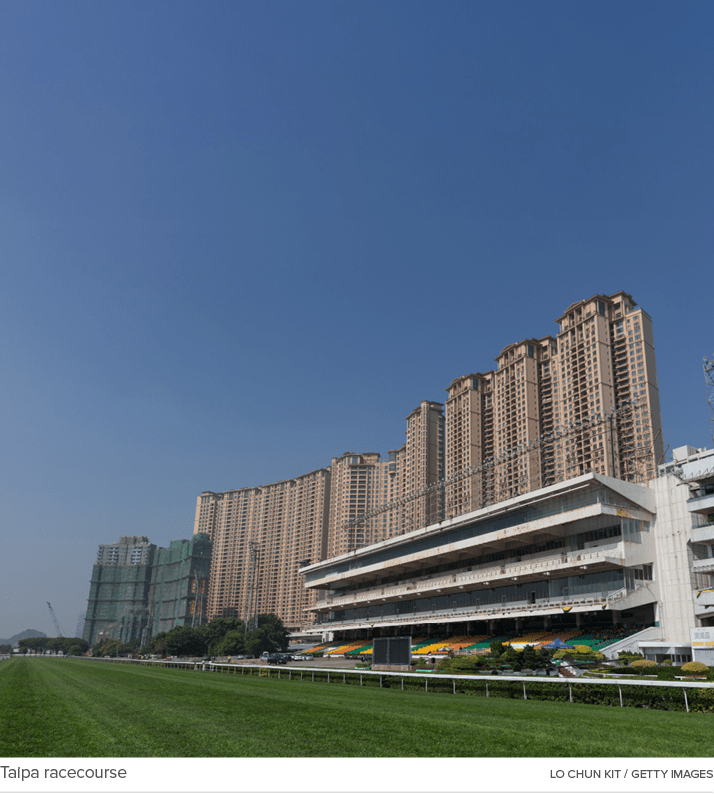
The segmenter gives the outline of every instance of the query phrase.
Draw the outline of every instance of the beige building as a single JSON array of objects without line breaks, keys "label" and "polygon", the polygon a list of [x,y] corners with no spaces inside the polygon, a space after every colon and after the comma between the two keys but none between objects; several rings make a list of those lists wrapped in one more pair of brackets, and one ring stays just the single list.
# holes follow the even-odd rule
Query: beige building
[{"label": "beige building", "polygon": [[655,477],[657,464],[663,461],[663,443],[651,318],[625,292],[598,296],[572,304],[558,320],[558,336],[528,339],[505,347],[496,358],[497,369],[455,379],[449,386],[446,407],[446,516],[453,516],[592,471],[641,484]]},{"label": "beige building", "polygon": [[400,495],[400,484],[395,452],[385,459],[377,453],[361,453],[346,452],[341,457],[332,459],[331,469],[331,494],[327,557],[335,556],[370,544],[391,536],[398,520],[394,511],[379,511]]},{"label": "beige building", "polygon": [[204,492],[198,499],[194,532],[207,532],[214,543],[207,616],[276,613],[291,627],[303,625],[313,589],[304,594],[297,563],[324,561],[469,512],[592,472],[640,484],[651,480],[664,456],[651,318],[624,291],[609,295],[599,295],[570,305],[559,319],[557,336],[534,337],[506,346],[496,358],[495,369],[458,378],[449,385],[446,406],[425,400],[407,416],[405,444],[382,457],[379,453],[343,453],[329,467],[282,483],[221,493]]},{"label": "beige building", "polygon": [[330,495],[330,472],[324,468],[293,479],[260,487],[239,489],[222,493],[204,492],[197,499],[194,533],[205,532],[214,543],[208,596],[207,617],[234,616],[243,619],[262,613],[275,613],[291,631],[304,625],[312,596],[304,590],[298,575],[299,564],[322,559],[326,556],[328,515]]},{"label": "beige building", "polygon": [[443,404],[423,400],[407,417],[406,443],[400,448],[389,452],[385,459],[377,453],[345,453],[339,458],[333,458],[331,467],[332,485],[328,539],[328,557],[337,556],[424,525],[429,521],[438,520],[443,510],[443,495],[440,488],[428,493],[427,488],[444,477],[444,427]]},{"label": "beige building", "polygon": [[254,488],[245,488],[219,493],[206,491],[197,498],[194,533],[207,533],[214,544],[207,603],[207,618],[234,616],[245,620],[259,613],[275,613],[289,629],[306,628],[312,618],[315,594],[305,590],[298,567],[364,547],[422,525],[429,515],[438,516],[442,497],[439,491],[415,500],[412,495],[443,478],[443,405],[424,400],[407,418],[406,443],[383,458],[379,453],[346,453],[332,460],[331,466],[294,479]]}]

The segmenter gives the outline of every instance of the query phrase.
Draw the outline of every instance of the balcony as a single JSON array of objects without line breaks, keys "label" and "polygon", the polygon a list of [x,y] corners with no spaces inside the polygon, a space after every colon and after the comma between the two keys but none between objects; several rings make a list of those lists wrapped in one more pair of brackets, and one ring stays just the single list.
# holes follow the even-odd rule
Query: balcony
[{"label": "balcony", "polygon": [[694,512],[706,515],[711,512],[714,512],[714,493],[711,493],[693,497],[687,501],[687,507],[689,512]]},{"label": "balcony", "polygon": [[499,565],[478,566],[466,571],[427,579],[414,579],[376,589],[353,593],[344,596],[328,597],[315,603],[315,609],[324,611],[328,609],[344,608],[396,601],[404,597],[415,598],[454,593],[466,588],[470,590],[506,584],[513,580],[525,582],[539,580],[552,573],[579,572],[587,569],[591,572],[625,565],[623,543],[613,543],[590,549],[555,554]]},{"label": "balcony", "polygon": [[714,543],[714,523],[701,526],[692,526],[691,537],[692,542],[697,543]]},{"label": "balcony", "polygon": [[714,557],[710,557],[712,558],[698,559],[693,560],[692,571],[695,573],[709,574],[714,573]]},{"label": "balcony", "polygon": [[407,615],[392,615],[384,617],[356,618],[318,624],[322,630],[357,629],[362,628],[372,630],[376,626],[425,625],[431,623],[440,624],[473,620],[498,619],[539,615],[550,615],[562,613],[564,606],[575,612],[591,611],[607,605],[614,594],[593,594],[588,595],[547,599],[538,601],[534,604],[523,602],[514,602],[502,604],[466,607],[448,610],[428,610]]},{"label": "balcony", "polygon": [[694,594],[695,613],[699,614],[704,611],[710,610],[714,605],[714,589],[705,589],[707,590],[697,591]]}]

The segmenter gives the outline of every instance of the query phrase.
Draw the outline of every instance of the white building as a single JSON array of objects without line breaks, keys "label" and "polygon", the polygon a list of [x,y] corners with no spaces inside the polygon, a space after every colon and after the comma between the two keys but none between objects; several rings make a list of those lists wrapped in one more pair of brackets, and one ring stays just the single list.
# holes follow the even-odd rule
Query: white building
[{"label": "white building", "polygon": [[592,472],[303,568],[306,588],[319,591],[313,608],[318,626],[340,639],[369,641],[375,636],[406,635],[444,638],[462,635],[514,636],[539,631],[601,632],[613,627],[639,633],[608,650],[613,656],[626,647],[640,650],[649,658],[684,661],[692,657],[692,633],[714,625],[714,554],[714,451],[689,454],[677,449],[678,459],[647,485],[627,482]]}]

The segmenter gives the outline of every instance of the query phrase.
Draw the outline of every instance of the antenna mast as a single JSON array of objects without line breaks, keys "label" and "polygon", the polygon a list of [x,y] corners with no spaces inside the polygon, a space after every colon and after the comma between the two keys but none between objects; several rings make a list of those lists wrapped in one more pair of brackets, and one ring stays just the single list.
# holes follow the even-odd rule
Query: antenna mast
[{"label": "antenna mast", "polygon": [[709,409],[710,429],[713,441],[714,443],[714,361],[704,357],[704,364],[703,366],[708,405]]}]

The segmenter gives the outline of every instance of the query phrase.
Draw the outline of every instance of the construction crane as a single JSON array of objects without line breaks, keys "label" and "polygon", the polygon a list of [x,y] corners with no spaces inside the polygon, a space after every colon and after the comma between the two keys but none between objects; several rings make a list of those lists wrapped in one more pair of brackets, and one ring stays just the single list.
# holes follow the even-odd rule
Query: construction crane
[{"label": "construction crane", "polygon": [[64,636],[54,611],[50,603],[51,602],[47,602],[48,608],[55,627],[56,632],[58,637],[62,637]]},{"label": "construction crane", "polygon": [[706,357],[704,357],[704,363],[703,367],[704,373],[707,398],[709,408],[710,430],[712,435],[712,439],[714,442],[714,360],[710,360]]}]

